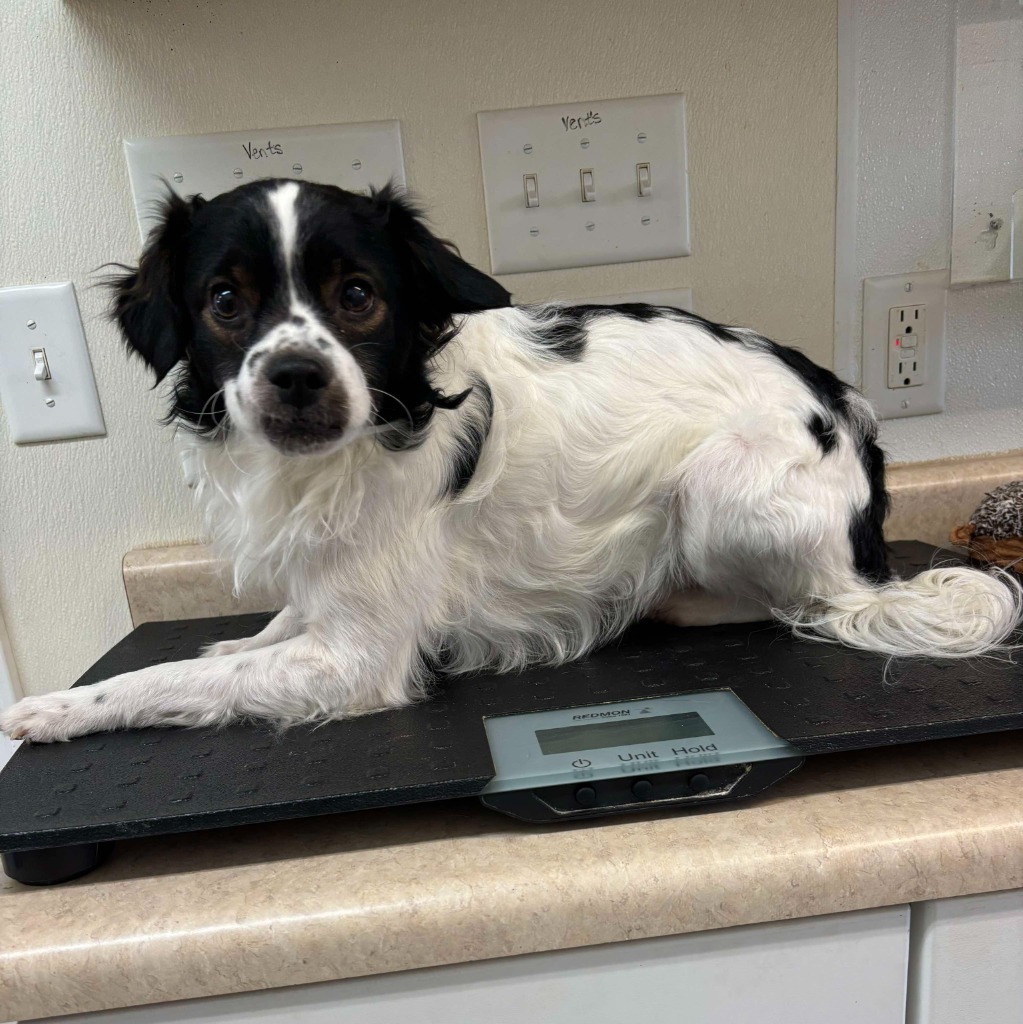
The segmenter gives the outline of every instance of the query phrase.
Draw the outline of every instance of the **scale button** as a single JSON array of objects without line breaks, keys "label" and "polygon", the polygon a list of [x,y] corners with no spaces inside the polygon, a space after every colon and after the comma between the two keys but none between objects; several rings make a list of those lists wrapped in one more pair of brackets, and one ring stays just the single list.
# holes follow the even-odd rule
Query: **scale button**
[{"label": "scale button", "polygon": [[591,807],[595,805],[597,800],[597,794],[595,789],[591,786],[581,786],[575,792],[575,800],[580,806],[587,807]]},{"label": "scale button", "polygon": [[700,793],[708,790],[711,786],[711,782],[708,776],[702,773],[698,773],[689,778],[688,783],[690,790],[695,793]]},{"label": "scale button", "polygon": [[634,796],[640,800],[646,800],[652,797],[654,788],[653,783],[647,779],[639,779],[633,783],[631,789]]}]

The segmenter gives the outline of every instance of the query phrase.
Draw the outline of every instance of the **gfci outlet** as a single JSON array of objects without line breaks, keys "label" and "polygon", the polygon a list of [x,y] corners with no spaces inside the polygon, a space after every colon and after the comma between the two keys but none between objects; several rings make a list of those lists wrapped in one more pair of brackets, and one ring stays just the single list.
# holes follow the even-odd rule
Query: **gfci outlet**
[{"label": "gfci outlet", "polygon": [[864,279],[862,389],[882,419],[938,413],[944,410],[945,380],[945,318],[949,276],[947,270]]}]

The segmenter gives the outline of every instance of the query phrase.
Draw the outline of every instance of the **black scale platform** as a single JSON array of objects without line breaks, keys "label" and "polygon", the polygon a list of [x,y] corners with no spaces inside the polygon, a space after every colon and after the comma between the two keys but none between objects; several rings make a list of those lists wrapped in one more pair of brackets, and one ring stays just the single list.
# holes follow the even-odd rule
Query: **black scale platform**
[{"label": "black scale platform", "polygon": [[[265,725],[240,724],[221,730],[150,729],[86,736],[65,744],[22,746],[0,775],[0,845],[6,873],[24,882],[60,882],[94,867],[101,845],[111,840],[478,795],[495,774],[482,721],[483,717],[729,687],[768,728],[808,755],[1023,728],[1023,667],[989,659],[963,662],[916,659],[896,663],[885,678],[884,657],[792,638],[785,629],[766,624],[681,630],[643,622],[617,643],[584,661],[557,668],[535,668],[518,675],[439,680],[432,700],[422,705],[278,735]],[[194,656],[208,641],[253,635],[269,617],[249,616],[143,624],[92,667],[75,685],[87,685],[124,671]],[[893,557],[902,573],[928,567],[937,552],[921,543],[899,543]]]}]

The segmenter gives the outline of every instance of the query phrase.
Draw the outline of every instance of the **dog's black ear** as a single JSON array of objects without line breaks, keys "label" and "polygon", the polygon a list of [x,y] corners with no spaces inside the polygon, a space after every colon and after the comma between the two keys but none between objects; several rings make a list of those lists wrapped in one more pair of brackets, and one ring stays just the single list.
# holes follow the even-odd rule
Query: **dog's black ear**
[{"label": "dog's black ear", "polygon": [[150,233],[137,269],[125,267],[126,273],[110,277],[106,282],[114,293],[110,316],[119,324],[124,341],[130,352],[140,355],[155,374],[159,383],[185,355],[191,327],[181,290],[181,270],[187,236],[195,211],[205,202],[198,196],[186,200],[170,192],[162,204],[160,223]]},{"label": "dog's black ear", "polygon": [[433,326],[442,326],[455,314],[511,306],[511,295],[503,286],[462,259],[453,244],[438,238],[429,230],[416,206],[389,185],[375,194],[374,199],[384,217],[392,237],[409,262],[417,286],[419,313],[424,321]]}]

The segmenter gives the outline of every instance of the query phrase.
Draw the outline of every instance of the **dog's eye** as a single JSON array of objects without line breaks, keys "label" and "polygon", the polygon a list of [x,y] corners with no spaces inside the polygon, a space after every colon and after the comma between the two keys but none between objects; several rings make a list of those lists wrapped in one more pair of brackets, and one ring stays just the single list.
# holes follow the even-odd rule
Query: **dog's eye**
[{"label": "dog's eye", "polygon": [[351,312],[360,313],[366,312],[373,306],[374,296],[372,286],[364,278],[350,278],[342,284],[340,295],[342,305]]},{"label": "dog's eye", "polygon": [[215,287],[211,294],[210,305],[215,316],[222,320],[234,320],[240,312],[240,302],[236,293],[231,288]]}]

